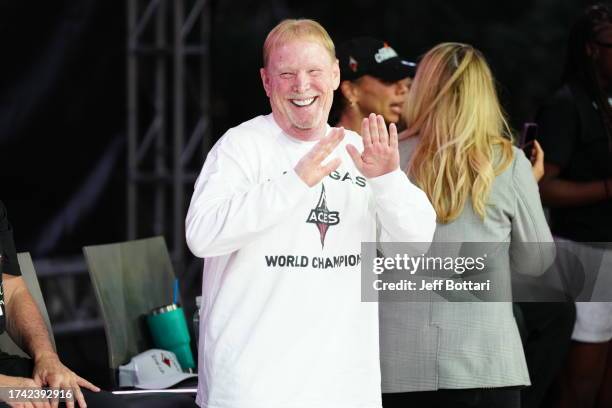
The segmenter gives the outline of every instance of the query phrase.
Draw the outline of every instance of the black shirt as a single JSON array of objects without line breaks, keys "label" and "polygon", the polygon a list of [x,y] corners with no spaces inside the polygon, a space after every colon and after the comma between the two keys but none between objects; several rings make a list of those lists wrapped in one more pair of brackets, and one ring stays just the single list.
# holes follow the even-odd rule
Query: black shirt
[{"label": "black shirt", "polygon": [[[559,166],[561,170],[559,177],[569,181],[580,182],[601,181],[612,176],[612,166],[608,138],[601,118],[595,104],[583,87],[577,83],[571,83],[563,86],[541,109],[537,117],[537,122],[540,128],[539,140],[545,153],[545,161]],[[556,235],[580,242],[612,242],[612,204],[609,200],[592,204],[579,206],[551,208],[551,230]]]},{"label": "black shirt", "polygon": [[[2,274],[8,274],[18,276],[22,275],[17,258],[17,253],[15,247],[12,228],[7,217],[7,212],[4,204],[0,200],[0,266]],[[4,332],[5,328],[4,290],[2,284],[2,275],[0,275],[0,309],[1,313],[0,318],[0,333]]]}]

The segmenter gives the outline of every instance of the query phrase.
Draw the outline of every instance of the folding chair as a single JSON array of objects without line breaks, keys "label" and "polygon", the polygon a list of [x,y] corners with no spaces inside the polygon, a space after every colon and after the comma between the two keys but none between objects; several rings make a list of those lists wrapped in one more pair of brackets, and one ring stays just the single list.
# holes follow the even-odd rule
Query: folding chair
[{"label": "folding chair", "polygon": [[88,246],[83,248],[93,288],[102,313],[108,349],[108,358],[112,381],[117,387],[118,367],[128,362],[135,355],[152,347],[150,336],[143,317],[154,308],[173,302],[173,285],[175,277],[167,248],[163,236],[145,239],[104,245]]}]

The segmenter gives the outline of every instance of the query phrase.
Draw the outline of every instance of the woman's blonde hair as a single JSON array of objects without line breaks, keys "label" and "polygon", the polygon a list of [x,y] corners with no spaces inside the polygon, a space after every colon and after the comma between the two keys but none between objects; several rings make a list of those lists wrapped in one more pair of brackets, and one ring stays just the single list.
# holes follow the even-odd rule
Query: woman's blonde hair
[{"label": "woman's blonde hair", "polygon": [[491,72],[482,54],[471,46],[457,43],[442,43],[430,50],[421,61],[405,106],[404,116],[408,127],[408,135],[420,135],[420,141],[406,170],[410,177],[428,196],[437,214],[438,222],[447,223],[456,219],[462,212],[467,198],[471,197],[473,210],[484,220],[487,201],[494,178],[506,169],[513,159],[511,131],[500,106]]}]

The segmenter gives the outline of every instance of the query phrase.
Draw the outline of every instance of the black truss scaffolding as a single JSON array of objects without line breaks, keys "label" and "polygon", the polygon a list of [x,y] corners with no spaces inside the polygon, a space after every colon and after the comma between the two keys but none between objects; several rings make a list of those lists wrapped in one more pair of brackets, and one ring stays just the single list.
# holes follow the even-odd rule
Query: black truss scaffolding
[{"label": "black truss scaffolding", "polygon": [[127,79],[128,176],[127,199],[127,239],[135,239],[152,235],[165,235],[176,268],[185,269],[187,256],[184,234],[184,221],[193,185],[203,161],[203,155],[209,149],[210,131],[209,99],[210,93],[209,71],[210,5],[208,0],[128,0]]}]

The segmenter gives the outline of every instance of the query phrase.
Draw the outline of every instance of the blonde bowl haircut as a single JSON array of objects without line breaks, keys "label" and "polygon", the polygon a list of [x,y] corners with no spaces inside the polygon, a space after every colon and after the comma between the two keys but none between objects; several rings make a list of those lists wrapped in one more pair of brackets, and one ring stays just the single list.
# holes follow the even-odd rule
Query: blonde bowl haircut
[{"label": "blonde bowl haircut", "polygon": [[263,48],[263,61],[264,67],[267,67],[270,55],[273,49],[282,44],[295,40],[309,40],[318,43],[324,47],[328,53],[332,61],[336,60],[334,43],[325,29],[316,21],[309,19],[285,19],[272,29],[267,36]]},{"label": "blonde bowl haircut", "polygon": [[406,169],[408,175],[427,195],[436,211],[438,223],[449,223],[456,219],[462,212],[467,199],[471,198],[473,209],[484,221],[487,201],[495,177],[505,170],[513,160],[512,133],[499,102],[492,74],[482,54],[469,45],[457,43],[442,43],[427,52],[420,63],[404,108],[404,115],[408,127],[407,131],[409,136],[419,135],[420,141]]}]

